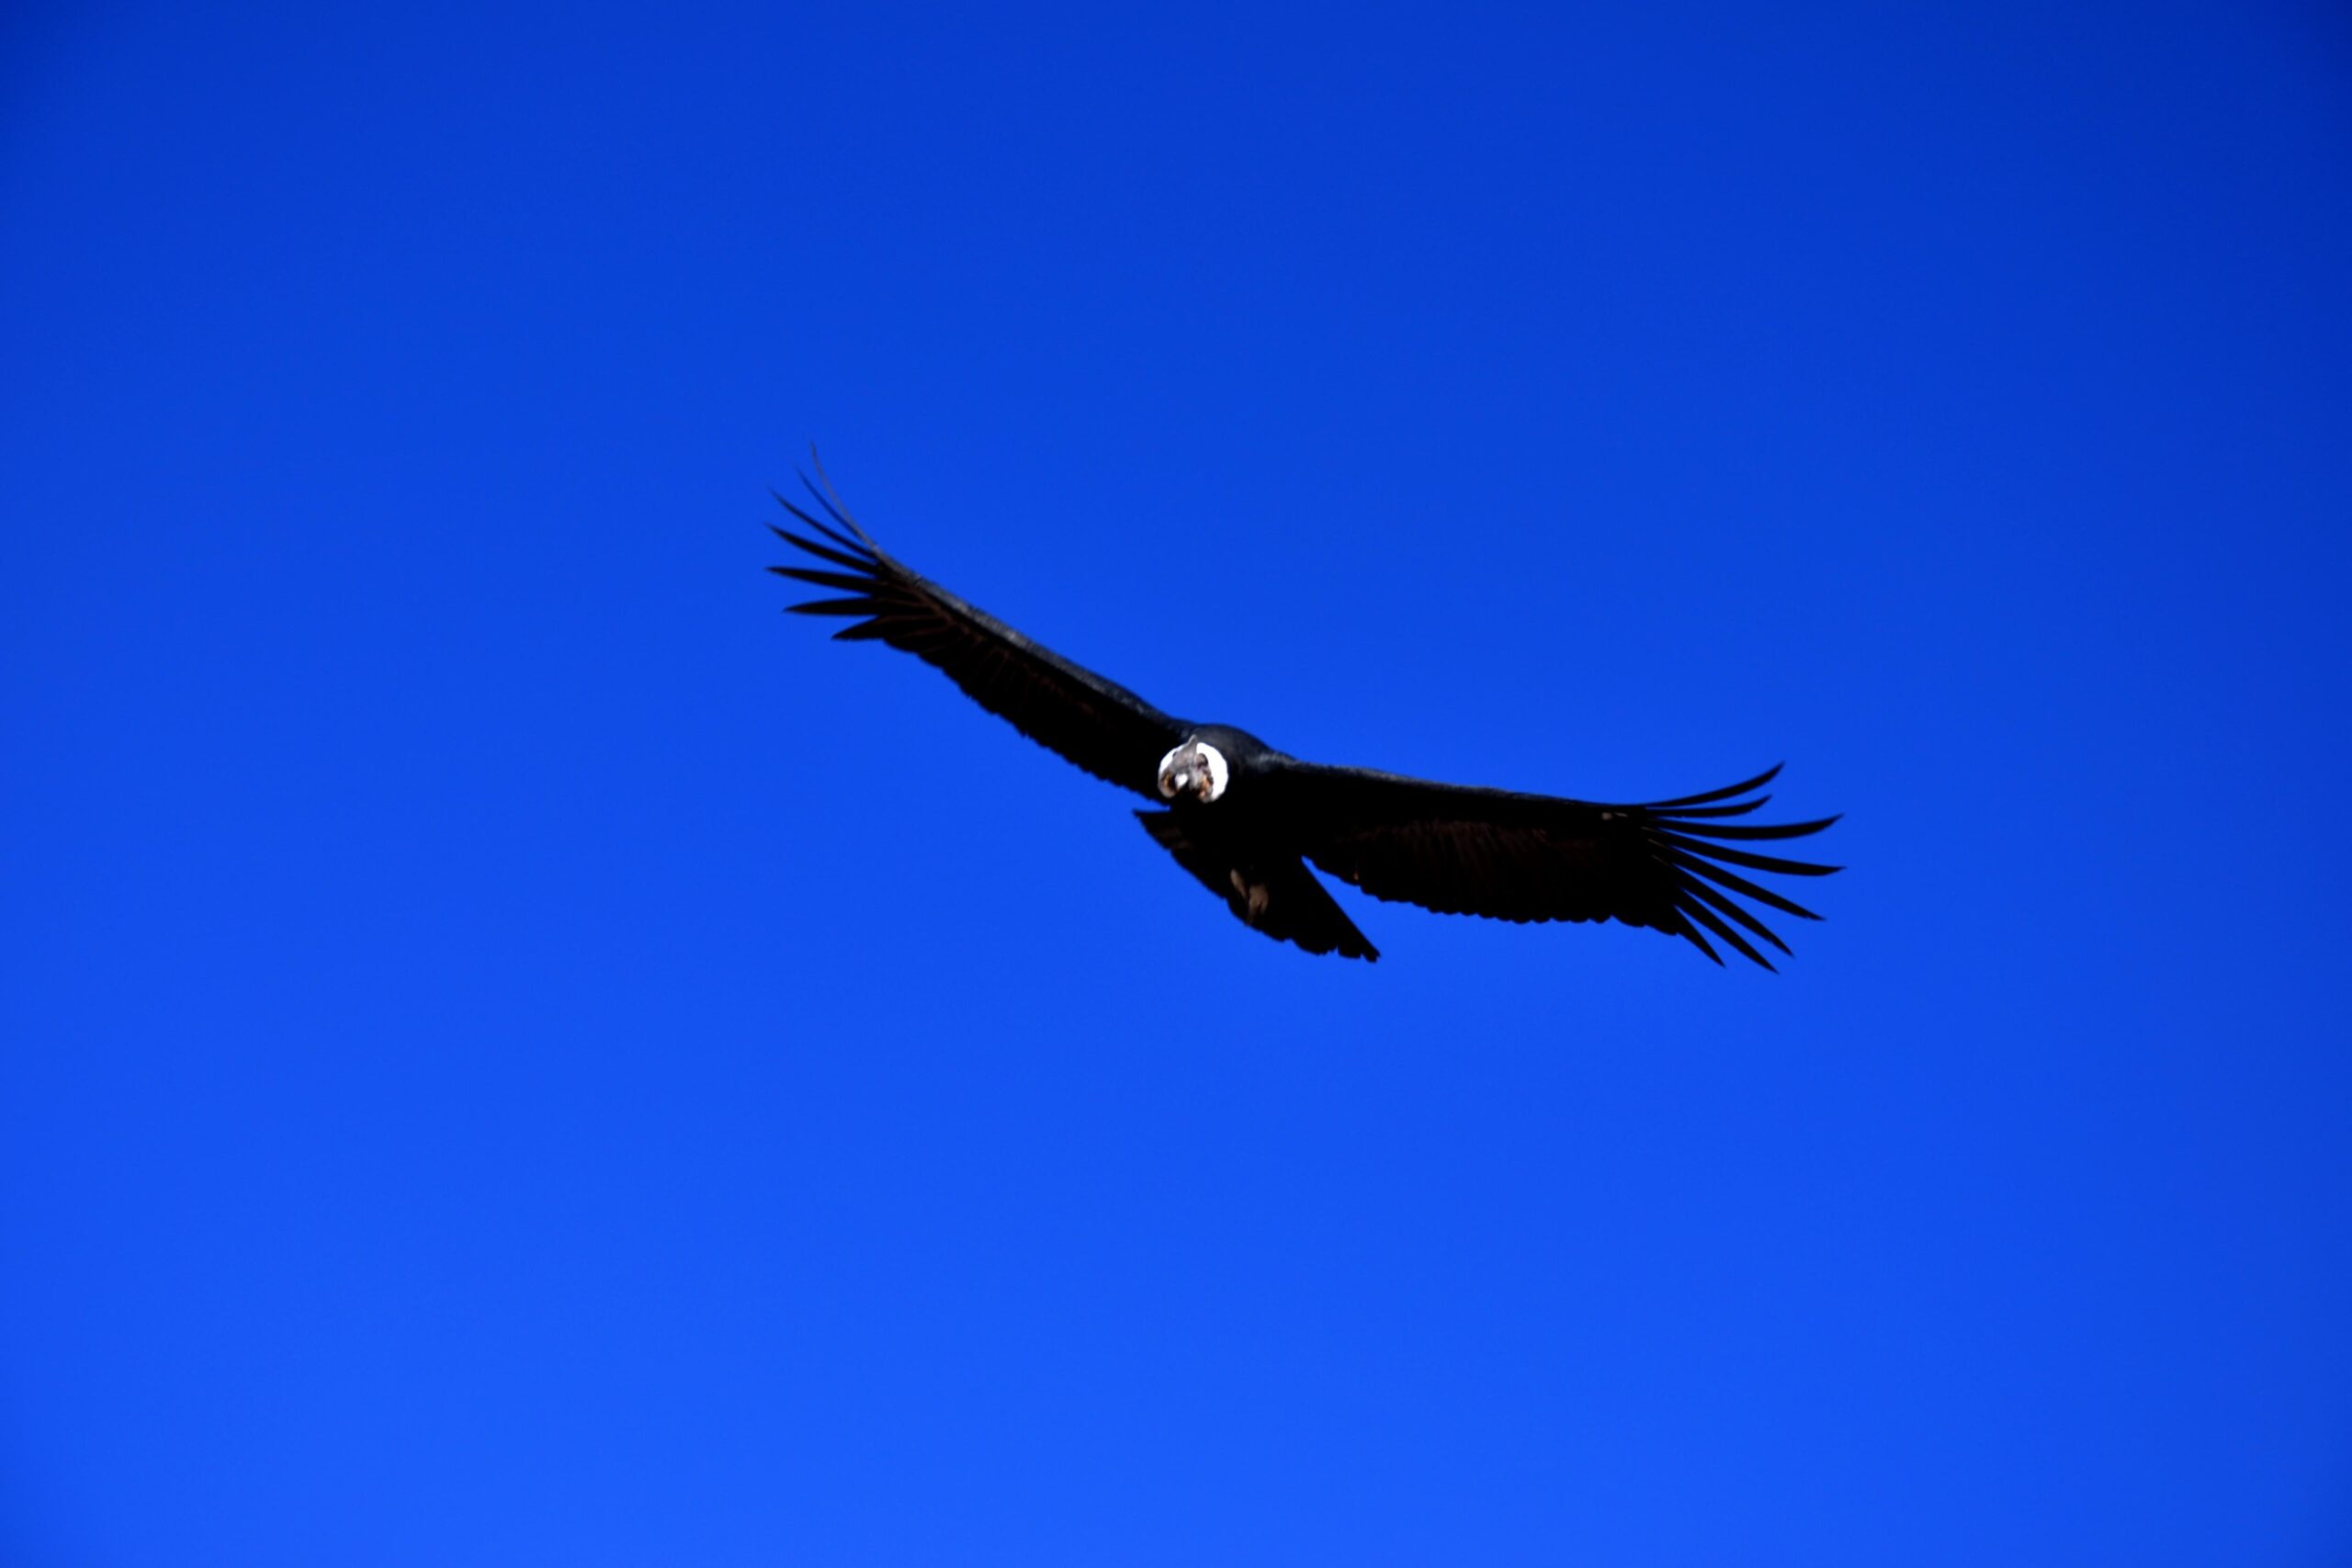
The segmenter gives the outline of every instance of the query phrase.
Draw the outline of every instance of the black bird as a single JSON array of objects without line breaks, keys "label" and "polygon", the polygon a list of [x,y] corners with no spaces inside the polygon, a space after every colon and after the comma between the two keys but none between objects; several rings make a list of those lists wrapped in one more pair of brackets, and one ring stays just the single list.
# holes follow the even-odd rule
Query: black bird
[{"label": "black bird", "polygon": [[1732,824],[1770,798],[1753,795],[1781,770],[1702,794],[1638,805],[1614,805],[1432,782],[1296,760],[1233,727],[1182,721],[1031,640],[883,553],[850,514],[819,461],[818,481],[801,480],[831,525],[780,494],[775,497],[809,534],[773,530],[826,567],[774,566],[775,573],[847,595],[789,606],[796,613],[856,618],[835,639],[881,641],[935,666],[983,706],[1084,771],[1168,807],[1136,812],[1148,832],[1248,926],[1313,953],[1375,960],[1379,954],[1307,868],[1308,863],[1379,898],[1518,922],[1612,919],[1683,937],[1720,965],[1707,932],[1769,970],[1751,936],[1787,954],[1787,946],[1734,895],[1806,920],[1821,917],[1741,874],[1742,871],[1815,877],[1841,868],[1759,854],[1734,844],[1815,834],[1838,818],[1775,825]]}]

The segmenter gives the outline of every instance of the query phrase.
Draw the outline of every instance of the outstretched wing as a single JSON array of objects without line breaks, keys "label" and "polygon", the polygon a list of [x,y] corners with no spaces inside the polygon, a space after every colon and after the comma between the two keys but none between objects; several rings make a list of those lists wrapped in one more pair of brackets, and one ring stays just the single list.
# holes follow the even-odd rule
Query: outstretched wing
[{"label": "outstretched wing", "polygon": [[1840,868],[1756,853],[1738,842],[1791,839],[1819,832],[1838,818],[1761,826],[1727,822],[1763,805],[1769,796],[1743,799],[1778,775],[1779,767],[1736,785],[1676,800],[1623,807],[1427,782],[1390,774],[1285,760],[1257,784],[1261,790],[1280,790],[1284,817],[1301,852],[1320,869],[1381,898],[1520,922],[1615,919],[1682,936],[1720,964],[1708,932],[1767,969],[1773,967],[1747,937],[1790,951],[1741,898],[1808,920],[1821,918],[1742,873],[1819,876]]},{"label": "outstretched wing", "polygon": [[832,526],[779,494],[775,499],[816,538],[774,526],[778,536],[828,566],[774,566],[775,574],[848,595],[790,605],[797,614],[858,617],[833,636],[836,640],[878,640],[916,656],[943,671],[978,704],[1086,772],[1157,801],[1156,763],[1181,740],[1185,726],[1127,691],[1049,650],[910,570],[880,549],[850,515],[818,463],[819,483],[802,479],[815,502],[832,521]]}]

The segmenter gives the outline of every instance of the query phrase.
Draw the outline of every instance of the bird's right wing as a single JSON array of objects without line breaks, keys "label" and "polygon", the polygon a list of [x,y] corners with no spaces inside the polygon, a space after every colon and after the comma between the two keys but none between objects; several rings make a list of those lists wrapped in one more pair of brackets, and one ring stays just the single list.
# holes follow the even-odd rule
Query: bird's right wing
[{"label": "bird's right wing", "polygon": [[1757,853],[1736,841],[1788,840],[1821,831],[1837,818],[1768,826],[1728,822],[1763,805],[1769,796],[1746,798],[1778,774],[1778,767],[1737,785],[1668,801],[1618,806],[1454,784],[1285,759],[1252,786],[1273,793],[1298,849],[1320,869],[1378,897],[1513,921],[1619,921],[1681,936],[1719,963],[1707,932],[1765,968],[1772,967],[1748,934],[1785,953],[1788,948],[1739,898],[1805,919],[1820,917],[1741,873],[1814,877],[1838,868]]},{"label": "bird's right wing", "polygon": [[799,614],[859,617],[834,636],[836,640],[877,640],[914,655],[943,671],[979,705],[1088,773],[1158,802],[1157,763],[1182,738],[1187,727],[1116,684],[1057,655],[910,570],[876,547],[842,504],[819,464],[820,484],[803,479],[816,503],[840,526],[830,525],[779,494],[778,502],[818,538],[775,527],[778,536],[826,564],[826,568],[774,566],[772,572],[847,595],[791,605]]}]

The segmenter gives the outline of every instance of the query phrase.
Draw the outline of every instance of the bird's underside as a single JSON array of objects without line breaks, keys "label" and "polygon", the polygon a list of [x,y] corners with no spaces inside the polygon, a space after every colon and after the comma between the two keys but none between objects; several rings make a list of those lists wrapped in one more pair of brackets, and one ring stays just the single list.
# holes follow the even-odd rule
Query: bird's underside
[{"label": "bird's underside", "polygon": [[1839,868],[1767,855],[1743,845],[1813,835],[1837,818],[1772,825],[1737,821],[1761,806],[1776,768],[1739,784],[1672,800],[1622,806],[1444,784],[1300,761],[1230,727],[1185,722],[1029,639],[887,556],[851,517],[820,467],[808,491],[830,524],[780,495],[775,498],[808,532],[773,531],[819,564],[771,567],[777,574],[834,592],[835,597],[789,606],[797,613],[848,618],[837,640],[878,640],[933,664],[983,706],[1088,773],[1141,795],[1163,808],[1137,812],[1150,836],[1249,926],[1308,951],[1373,960],[1379,955],[1308,866],[1382,899],[1518,922],[1615,920],[1682,937],[1720,964],[1713,938],[1769,970],[1760,944],[1789,951],[1750,905],[1808,920],[1820,918],[1752,875],[1820,876]]},{"label": "bird's underside", "polygon": [[1136,814],[1148,833],[1188,872],[1225,902],[1238,919],[1278,941],[1287,941],[1312,953],[1339,953],[1341,956],[1377,961],[1378,953],[1295,853],[1222,841],[1201,813],[1143,809]]}]

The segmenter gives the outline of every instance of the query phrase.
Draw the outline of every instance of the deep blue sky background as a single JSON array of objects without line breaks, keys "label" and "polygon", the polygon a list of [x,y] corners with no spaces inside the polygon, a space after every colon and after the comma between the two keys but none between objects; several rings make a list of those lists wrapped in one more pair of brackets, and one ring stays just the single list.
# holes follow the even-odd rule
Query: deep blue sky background
[{"label": "deep blue sky background", "polygon": [[[2320,4],[1995,5],[1477,10],[796,8],[15,6],[0,35],[1,720],[0,1555],[12,1563],[2324,1563],[2352,1551],[2352,1041],[2346,1020],[2352,428],[2352,26]],[[1125,799],[1024,742],[916,662],[779,615],[768,501],[813,436],[866,524],[918,569],[1178,713],[1239,722],[1302,755],[1608,800],[1689,793],[1788,759],[1781,807],[1849,813],[1783,976],[1718,970],[1653,933],[1461,921],[1343,895],[1385,960],[1313,960],[1246,932],[1136,830]]]}]

